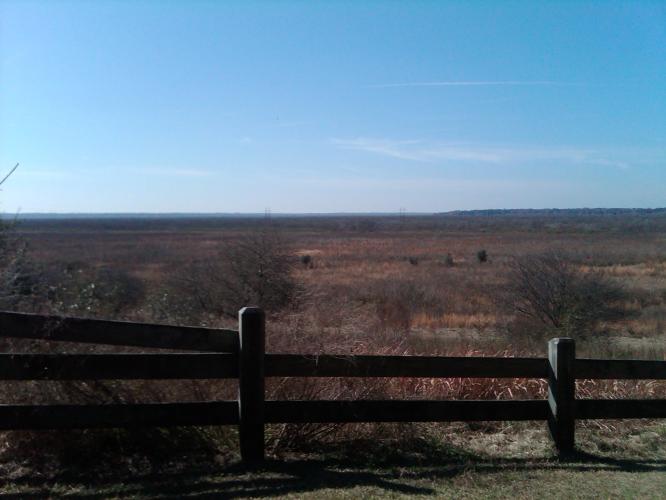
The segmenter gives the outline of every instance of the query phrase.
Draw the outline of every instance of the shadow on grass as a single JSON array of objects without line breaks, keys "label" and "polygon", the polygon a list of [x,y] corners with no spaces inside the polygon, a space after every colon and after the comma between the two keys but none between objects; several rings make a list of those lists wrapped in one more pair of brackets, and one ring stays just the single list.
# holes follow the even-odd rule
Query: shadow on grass
[{"label": "shadow on grass", "polygon": [[57,485],[59,493],[75,498],[139,497],[144,496],[207,498],[265,497],[311,493],[326,489],[374,488],[388,493],[421,496],[435,495],[436,491],[428,486],[428,481],[452,479],[463,473],[488,474],[512,471],[528,471],[532,472],[562,470],[576,472],[595,471],[666,472],[666,460],[628,460],[577,452],[565,458],[517,459],[491,459],[448,446],[417,440],[409,443],[392,444],[358,441],[330,446],[323,446],[304,455],[266,460],[260,467],[248,468],[239,463],[223,466],[182,464],[179,469],[156,471],[142,475],[133,475],[128,471],[120,471],[100,477],[89,471],[79,470],[61,474],[46,480],[42,477],[28,475],[11,482],[14,488],[27,496],[42,497],[53,494],[51,489]]}]

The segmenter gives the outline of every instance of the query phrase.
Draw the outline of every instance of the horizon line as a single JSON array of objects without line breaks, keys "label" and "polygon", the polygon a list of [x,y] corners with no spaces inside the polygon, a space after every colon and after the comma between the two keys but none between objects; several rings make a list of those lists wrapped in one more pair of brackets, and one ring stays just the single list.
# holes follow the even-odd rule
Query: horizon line
[{"label": "horizon line", "polygon": [[416,216],[479,212],[535,212],[560,211],[666,211],[666,207],[613,207],[581,207],[559,208],[555,207],[541,208],[495,208],[461,209],[437,211],[342,211],[324,212],[194,212],[30,212],[20,213],[0,212],[0,218],[9,218],[20,219],[24,217],[30,218],[43,217],[153,217],[167,216],[189,217],[242,217],[263,218],[297,216]]}]

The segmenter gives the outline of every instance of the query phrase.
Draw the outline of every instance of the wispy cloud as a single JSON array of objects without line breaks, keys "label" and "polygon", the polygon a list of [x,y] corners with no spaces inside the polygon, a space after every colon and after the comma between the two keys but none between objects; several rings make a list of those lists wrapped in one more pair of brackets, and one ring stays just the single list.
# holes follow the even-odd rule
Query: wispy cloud
[{"label": "wispy cloud", "polygon": [[401,159],[417,161],[425,161],[422,152],[414,147],[421,142],[417,140],[394,140],[370,138],[358,137],[360,138],[348,139],[331,138],[331,143],[343,149],[357,150]]},{"label": "wispy cloud", "polygon": [[204,177],[212,175],[214,172],[209,170],[182,168],[156,167],[144,167],[136,170],[138,173],[145,174],[165,176],[190,177]]},{"label": "wispy cloud", "polygon": [[386,83],[367,85],[366,88],[389,88],[412,87],[463,87],[486,86],[579,86],[586,85],[582,83],[547,80],[469,80],[465,81],[436,81],[414,82]]},{"label": "wispy cloud", "polygon": [[620,168],[624,169],[629,167],[629,163],[608,152],[595,149],[589,149],[565,147],[543,148],[516,146],[502,146],[471,144],[444,143],[421,140],[395,140],[359,137],[351,139],[331,139],[332,144],[340,148],[377,154],[393,158],[421,162],[471,162],[497,164],[516,164],[521,163],[555,161],[573,164],[584,164]]},{"label": "wispy cloud", "polygon": [[447,189],[461,191],[467,190],[482,191],[503,191],[529,189],[546,189],[566,187],[568,183],[548,180],[544,181],[505,179],[488,179],[484,180],[457,178],[434,178],[430,177],[418,178],[380,178],[358,177],[301,177],[290,180],[291,185],[305,185],[311,187],[367,190],[382,189],[403,191],[409,189],[416,191],[427,191]]}]

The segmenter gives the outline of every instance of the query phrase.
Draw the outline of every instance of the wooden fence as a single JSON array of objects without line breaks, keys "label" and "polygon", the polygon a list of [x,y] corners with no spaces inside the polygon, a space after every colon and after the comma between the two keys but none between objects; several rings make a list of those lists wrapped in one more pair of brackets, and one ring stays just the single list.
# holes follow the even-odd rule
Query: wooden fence
[{"label": "wooden fence", "polygon": [[[556,446],[563,453],[573,451],[575,419],[666,418],[666,400],[575,399],[575,379],[666,379],[666,361],[576,359],[574,341],[566,337],[549,341],[547,358],[440,357],[428,356],[351,356],[284,354],[265,354],[265,321],[263,312],[256,308],[245,308],[239,312],[239,331],[43,316],[5,312],[0,313],[0,337],[5,337],[169,349],[196,352],[121,354],[0,354],[0,380],[233,379],[238,379],[238,397],[237,401],[184,402],[141,404],[67,405],[0,405],[0,430],[200,425],[238,425],[242,460],[251,463],[264,458],[264,425],[274,423],[427,422],[541,420],[547,421]],[[548,398],[543,400],[265,400],[264,377],[408,377],[539,378],[549,380]]]}]

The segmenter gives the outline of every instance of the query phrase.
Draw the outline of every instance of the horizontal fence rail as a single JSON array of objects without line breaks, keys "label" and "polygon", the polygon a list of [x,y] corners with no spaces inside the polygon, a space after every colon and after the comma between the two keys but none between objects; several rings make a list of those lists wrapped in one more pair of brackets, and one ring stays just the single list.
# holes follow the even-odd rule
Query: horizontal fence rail
[{"label": "horizontal fence rail", "polygon": [[[0,405],[0,430],[33,429],[66,429],[197,425],[238,425],[241,455],[246,464],[261,461],[264,455],[264,424],[300,424],[315,423],[492,421],[547,420],[556,447],[563,453],[573,450],[576,419],[666,418],[666,400],[575,399],[575,382],[581,379],[643,379],[666,380],[666,361],[576,359],[573,339],[563,338],[550,340],[546,358],[408,356],[265,354],[265,318],[260,308],[246,308],[240,311],[238,331],[32,315],[0,311],[0,337],[61,341],[200,352],[96,354],[0,354],[0,380],[205,380],[238,379],[238,400],[232,401],[84,405]],[[265,400],[265,377],[353,377],[470,378],[521,378],[544,379],[548,380],[548,398],[541,400]]]},{"label": "horizontal fence rail", "polygon": [[[237,356],[230,353],[172,353],[166,354],[0,354],[0,380],[81,380],[148,379],[225,379],[238,377]],[[265,377],[350,377],[477,378],[548,378],[548,360],[544,358],[442,357],[432,356],[351,356],[279,354],[265,354]],[[666,379],[666,363],[662,361],[578,359],[575,364],[576,379]]]},{"label": "horizontal fence rail", "polygon": [[266,423],[343,423],[366,422],[436,422],[469,421],[546,420],[548,415],[548,403],[544,400],[515,400],[495,401],[491,400],[445,401],[421,400],[369,400],[347,401],[333,400],[335,401],[266,401]]},{"label": "horizontal fence rail", "polygon": [[173,426],[198,426],[232,424],[238,424],[238,405],[236,401],[218,401],[214,402],[168,403],[120,404],[96,405],[0,405],[0,430],[49,430],[99,428],[138,428],[150,426],[168,427]]},{"label": "horizontal fence rail", "polygon": [[314,356],[287,354],[267,354],[265,358],[265,375],[275,377],[405,377],[446,378],[468,377],[473,378],[548,378],[548,361],[544,358],[512,358],[466,357],[410,356],[368,356],[364,355],[348,356],[320,355]]},{"label": "horizontal fence rail", "polygon": [[186,354],[0,354],[0,380],[105,380],[190,379],[226,379],[238,377],[237,355],[231,354],[188,353]]},{"label": "horizontal fence rail", "polygon": [[574,372],[577,379],[643,379],[666,380],[666,361],[632,360],[620,360],[586,359],[576,359],[574,363]]},{"label": "horizontal fence rail", "polygon": [[666,400],[649,399],[633,400],[629,399],[617,400],[607,399],[603,400],[595,399],[581,399],[575,401],[576,413],[576,419],[637,419],[666,418]]},{"label": "horizontal fence rail", "polygon": [[[466,401],[398,400],[358,401],[269,401],[265,402],[265,423],[351,423],[374,422],[437,422],[468,421],[547,420],[548,411],[546,400]],[[239,424],[238,403],[234,401],[216,401],[212,402],[81,405],[0,405],[0,430],[55,430],[64,429],[174,426]]]},{"label": "horizontal fence rail", "polygon": [[6,312],[0,312],[0,337],[6,337],[52,341],[60,341],[162,349],[231,352],[238,352],[238,336],[236,331],[204,328],[87,319]]}]

